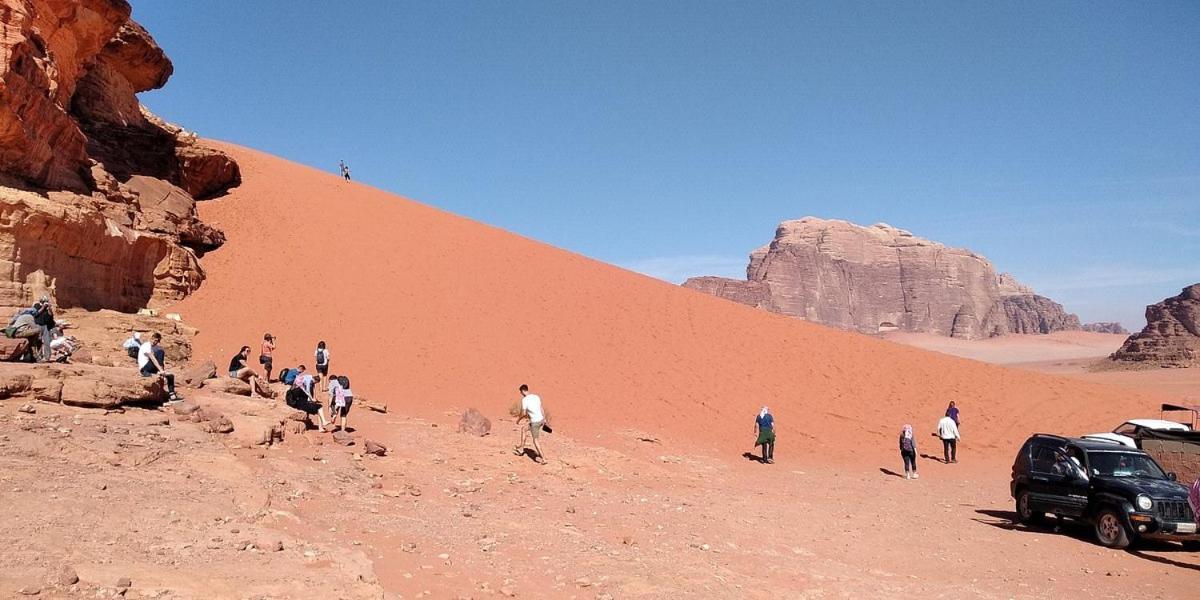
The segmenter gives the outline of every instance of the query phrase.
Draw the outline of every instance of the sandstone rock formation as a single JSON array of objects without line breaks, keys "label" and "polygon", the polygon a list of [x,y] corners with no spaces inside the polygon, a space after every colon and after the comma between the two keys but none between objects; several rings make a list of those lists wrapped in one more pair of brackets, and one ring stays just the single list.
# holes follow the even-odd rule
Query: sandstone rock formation
[{"label": "sandstone rock formation", "polygon": [[469,408],[462,414],[458,428],[458,432],[480,437],[488,435],[491,429],[491,422],[484,415],[474,408]]},{"label": "sandstone rock formation", "polygon": [[1200,366],[1200,283],[1183,288],[1182,293],[1146,308],[1147,325],[1141,332],[1131,335],[1119,350],[1110,357],[1115,361],[1132,362],[1177,367]]},{"label": "sandstone rock formation", "polygon": [[140,106],[135,93],[164,86],[174,67],[146,30],[130,20],[130,5],[124,0],[0,0],[0,216],[0,309],[21,306],[48,292],[60,306],[130,311],[183,298],[205,279],[197,256],[224,243],[224,234],[198,221],[193,198],[217,195],[241,180],[236,163],[225,154],[198,145],[195,136],[159,120]]},{"label": "sandstone rock formation", "polygon": [[894,329],[925,332],[971,339],[1011,333],[1043,333],[1081,328],[1077,317],[1065,312],[1061,305],[1036,294],[1007,274],[997,274],[988,260],[968,250],[950,248],[885,224],[863,227],[843,221],[808,218],[781,223],[772,243],[751,253],[746,281],[715,277],[690,278],[684,286],[752,306],[837,327],[871,333]]},{"label": "sandstone rock formation", "polygon": [[1129,333],[1119,322],[1097,322],[1095,323],[1089,323],[1082,325],[1082,330],[1087,332],[1113,334],[1121,334],[1128,335]]},{"label": "sandstone rock formation", "polygon": [[17,364],[6,366],[0,376],[0,399],[10,397],[29,398],[45,402],[60,403],[76,407],[114,409],[126,404],[151,403],[166,401],[166,392],[158,378],[142,377],[132,370],[85,365],[39,364]]}]

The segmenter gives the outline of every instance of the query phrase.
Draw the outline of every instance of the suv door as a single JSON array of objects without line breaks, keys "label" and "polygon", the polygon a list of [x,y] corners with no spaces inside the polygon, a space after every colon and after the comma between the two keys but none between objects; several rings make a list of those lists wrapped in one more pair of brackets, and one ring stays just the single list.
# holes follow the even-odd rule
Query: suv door
[{"label": "suv door", "polygon": [[[1088,481],[1079,476],[1080,472],[1086,473],[1085,459],[1082,452],[1074,448],[1069,449],[1065,444],[1045,440],[1036,442],[1031,449],[1030,478],[1030,501],[1032,506],[1040,510],[1058,515],[1076,517],[1084,515],[1088,502]],[[1069,458],[1072,453],[1081,464],[1077,467]]]}]

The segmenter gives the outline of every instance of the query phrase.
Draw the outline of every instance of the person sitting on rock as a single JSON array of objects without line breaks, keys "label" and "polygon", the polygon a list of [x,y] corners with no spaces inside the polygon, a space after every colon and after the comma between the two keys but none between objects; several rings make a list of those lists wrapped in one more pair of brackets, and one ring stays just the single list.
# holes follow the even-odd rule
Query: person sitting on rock
[{"label": "person sitting on rock", "polygon": [[140,332],[133,332],[131,337],[126,340],[122,345],[131,359],[137,359],[142,342],[141,342]]},{"label": "person sitting on rock", "polygon": [[285,397],[286,403],[291,407],[305,412],[310,415],[317,415],[319,420],[319,431],[325,432],[328,423],[322,405],[314,399],[313,392],[319,378],[307,373],[304,364],[296,368],[297,374]]},{"label": "person sitting on rock", "polygon": [[157,376],[164,380],[167,386],[169,400],[174,401],[181,400],[175,390],[175,381],[174,374],[167,371],[164,366],[165,358],[165,352],[160,345],[162,335],[156,332],[151,337],[150,341],[143,343],[139,350],[138,356],[139,372],[144,377]]},{"label": "person sitting on rock", "polygon": [[250,397],[258,397],[258,374],[246,365],[249,358],[251,349],[250,346],[243,346],[237,354],[231,359],[229,367],[229,377],[247,382],[250,386]]}]

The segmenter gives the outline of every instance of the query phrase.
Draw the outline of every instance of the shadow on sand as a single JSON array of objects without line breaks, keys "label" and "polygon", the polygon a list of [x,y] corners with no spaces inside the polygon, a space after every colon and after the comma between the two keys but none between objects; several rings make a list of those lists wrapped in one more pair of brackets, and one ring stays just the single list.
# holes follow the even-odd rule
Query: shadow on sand
[{"label": "shadow on sand", "polygon": [[750,452],[745,452],[742,456],[748,460],[760,463],[761,464],[767,464],[759,455],[754,454]]}]

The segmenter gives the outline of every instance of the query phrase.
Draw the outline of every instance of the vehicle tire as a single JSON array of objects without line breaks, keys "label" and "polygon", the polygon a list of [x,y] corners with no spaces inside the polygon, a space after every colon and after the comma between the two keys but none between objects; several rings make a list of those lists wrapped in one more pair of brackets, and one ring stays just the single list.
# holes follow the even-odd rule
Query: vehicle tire
[{"label": "vehicle tire", "polygon": [[1131,542],[1130,533],[1125,526],[1118,511],[1110,507],[1105,507],[1098,512],[1094,520],[1094,528],[1098,543],[1108,548],[1123,549],[1129,546]]},{"label": "vehicle tire", "polygon": [[1016,501],[1016,514],[1019,522],[1028,525],[1034,525],[1044,522],[1044,513],[1035,511],[1030,508],[1029,502],[1030,500],[1028,491],[1024,489],[1020,489],[1017,494]]}]

